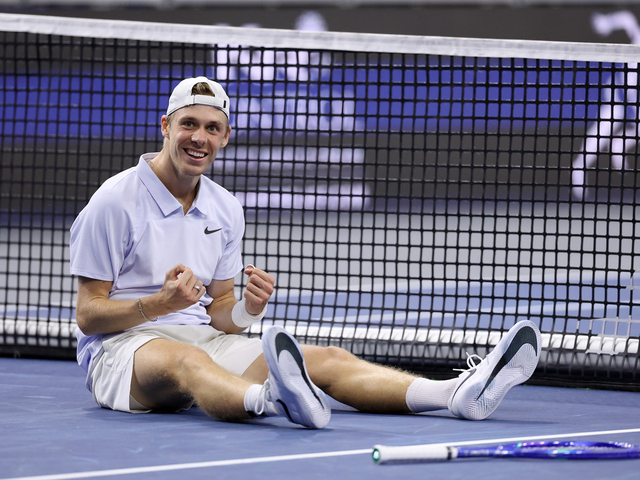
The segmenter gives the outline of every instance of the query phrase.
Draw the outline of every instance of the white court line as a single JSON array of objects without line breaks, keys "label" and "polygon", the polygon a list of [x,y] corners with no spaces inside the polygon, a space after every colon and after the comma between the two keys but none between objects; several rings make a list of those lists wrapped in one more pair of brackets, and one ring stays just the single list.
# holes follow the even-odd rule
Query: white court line
[{"label": "white court line", "polygon": [[[302,454],[262,457],[179,464],[129,468],[72,473],[22,477],[5,478],[0,480],[58,480],[90,478],[143,473],[159,472],[235,465],[264,463],[271,462],[356,455],[372,453],[373,448]],[[449,446],[478,445],[490,443],[498,444],[510,442],[539,440],[557,438],[578,437],[632,433],[640,433],[640,428],[632,429],[600,431],[570,433],[524,437],[512,437],[493,439],[464,441],[460,442],[448,442],[433,444],[428,444],[434,446]]]}]

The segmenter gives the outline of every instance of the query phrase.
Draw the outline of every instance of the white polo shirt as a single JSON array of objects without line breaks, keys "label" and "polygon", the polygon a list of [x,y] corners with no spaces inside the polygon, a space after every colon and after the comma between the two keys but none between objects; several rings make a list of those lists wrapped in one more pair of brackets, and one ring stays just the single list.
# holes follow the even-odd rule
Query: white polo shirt
[{"label": "white polo shirt", "polygon": [[[185,215],[182,206],[158,178],[148,164],[159,153],[149,153],[141,156],[139,164],[107,180],[96,192],[71,227],[70,255],[71,274],[114,283],[108,298],[115,300],[134,300],[160,291],[165,279],[166,272],[179,263],[192,269],[197,278],[206,286],[213,280],[226,280],[234,277],[243,267],[241,256],[241,243],[244,232],[244,214],[240,202],[225,189],[204,176],[200,178],[198,193],[189,211]],[[204,309],[213,299],[205,293],[199,302],[186,309],[161,317],[152,324],[148,322],[141,324],[146,326],[159,324],[188,325],[209,324],[210,318]],[[92,360],[101,349],[104,335],[86,336],[77,328],[78,349],[78,363],[89,373]]]}]

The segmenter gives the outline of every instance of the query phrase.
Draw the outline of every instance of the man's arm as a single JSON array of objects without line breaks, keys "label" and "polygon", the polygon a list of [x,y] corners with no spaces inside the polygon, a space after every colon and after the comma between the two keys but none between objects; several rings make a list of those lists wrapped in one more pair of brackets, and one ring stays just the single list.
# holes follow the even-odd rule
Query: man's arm
[{"label": "man's arm", "polygon": [[[79,276],[76,315],[78,327],[86,335],[108,334],[124,330],[141,324],[147,321],[140,311],[137,300],[126,301],[110,300],[109,295],[112,286],[112,282],[97,280]],[[196,303],[204,293],[203,283],[198,280],[190,269],[178,264],[166,273],[164,284],[160,292],[140,299],[143,312],[147,319],[153,319],[188,307]]]},{"label": "man's arm", "polygon": [[[213,298],[213,302],[207,307],[207,311],[211,318],[211,327],[229,334],[242,332],[247,327],[240,327],[233,322],[232,311],[238,302],[234,293],[234,279],[221,280],[214,280],[207,288],[207,293]],[[269,273],[249,265],[244,271],[249,277],[244,295],[244,307],[249,315],[259,315],[265,309],[274,290],[275,279]]]}]

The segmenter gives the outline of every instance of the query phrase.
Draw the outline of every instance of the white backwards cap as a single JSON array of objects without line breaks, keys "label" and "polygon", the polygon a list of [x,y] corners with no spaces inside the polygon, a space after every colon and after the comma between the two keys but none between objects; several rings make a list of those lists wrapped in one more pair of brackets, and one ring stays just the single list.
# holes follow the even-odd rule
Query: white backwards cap
[{"label": "white backwards cap", "polygon": [[[223,88],[220,84],[205,77],[200,77],[184,79],[175,87],[170,97],[167,112],[167,116],[181,108],[194,105],[205,105],[217,108],[223,112],[229,120],[229,98]],[[192,88],[198,83],[207,83],[215,96],[205,95],[192,95]]]}]

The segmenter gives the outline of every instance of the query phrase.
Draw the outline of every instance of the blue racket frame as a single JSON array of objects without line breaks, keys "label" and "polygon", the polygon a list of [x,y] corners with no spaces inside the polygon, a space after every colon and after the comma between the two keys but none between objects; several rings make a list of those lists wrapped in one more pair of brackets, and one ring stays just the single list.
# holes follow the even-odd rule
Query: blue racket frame
[{"label": "blue racket frame", "polygon": [[587,459],[640,458],[640,446],[621,442],[560,441],[550,442],[523,442],[489,447],[473,448],[457,447],[457,458],[480,457],[507,457],[540,458]]}]

